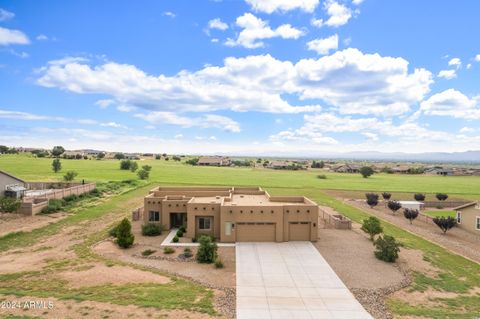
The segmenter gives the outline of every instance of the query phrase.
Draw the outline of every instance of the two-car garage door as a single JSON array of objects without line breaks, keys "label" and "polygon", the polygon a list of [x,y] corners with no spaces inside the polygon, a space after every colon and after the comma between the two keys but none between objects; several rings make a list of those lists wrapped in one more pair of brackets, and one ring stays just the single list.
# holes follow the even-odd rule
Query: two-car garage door
[{"label": "two-car garage door", "polygon": [[275,229],[275,223],[236,223],[236,242],[276,242]]}]

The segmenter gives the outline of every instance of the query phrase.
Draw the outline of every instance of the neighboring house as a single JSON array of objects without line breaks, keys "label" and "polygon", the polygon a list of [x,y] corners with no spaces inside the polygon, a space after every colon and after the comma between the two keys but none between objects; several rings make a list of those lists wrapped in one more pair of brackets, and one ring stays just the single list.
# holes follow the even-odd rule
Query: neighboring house
[{"label": "neighboring house", "polygon": [[478,235],[480,235],[480,206],[479,202],[473,202],[452,209],[455,210],[457,214],[457,227]]},{"label": "neighboring house", "polygon": [[425,174],[432,175],[452,176],[454,172],[450,169],[438,168],[430,168],[432,169],[427,169],[425,172]]},{"label": "neighboring house", "polygon": [[411,172],[411,168],[408,166],[397,166],[392,168],[391,167],[391,171],[394,173],[403,174],[409,174]]},{"label": "neighboring house", "polygon": [[23,197],[24,193],[25,193],[27,184],[23,180],[3,171],[0,171],[0,197],[7,196],[12,197],[19,198]]},{"label": "neighboring house", "polygon": [[286,169],[291,164],[285,161],[273,161],[268,164],[268,168],[275,169]]},{"label": "neighboring house", "polygon": [[358,165],[350,164],[337,164],[339,165],[335,165],[333,168],[334,171],[340,173],[357,173],[360,171],[360,167]]},{"label": "neighboring house", "polygon": [[422,211],[424,207],[424,203],[423,202],[415,201],[399,201],[400,205],[401,203],[402,208],[412,209],[420,211],[421,209]]},{"label": "neighboring house", "polygon": [[159,223],[166,229],[186,226],[186,238],[192,238],[203,234],[215,236],[221,242],[251,242],[266,241],[273,242],[296,241],[316,241],[318,233],[318,205],[307,198],[300,196],[271,196],[265,191],[258,187],[254,188],[220,187],[156,187],[144,198],[143,221],[148,222]]},{"label": "neighboring house", "polygon": [[230,159],[225,157],[216,156],[214,157],[200,157],[198,161],[197,165],[204,166],[229,166],[231,163]]}]

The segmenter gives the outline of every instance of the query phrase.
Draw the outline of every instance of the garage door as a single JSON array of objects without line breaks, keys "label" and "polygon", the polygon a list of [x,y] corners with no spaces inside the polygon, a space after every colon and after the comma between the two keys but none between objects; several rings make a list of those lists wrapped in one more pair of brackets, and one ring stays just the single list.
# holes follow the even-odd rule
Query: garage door
[{"label": "garage door", "polygon": [[289,240],[292,241],[310,241],[310,222],[293,222],[289,223]]},{"label": "garage door", "polygon": [[236,223],[235,228],[236,226],[236,242],[275,242],[275,223]]}]

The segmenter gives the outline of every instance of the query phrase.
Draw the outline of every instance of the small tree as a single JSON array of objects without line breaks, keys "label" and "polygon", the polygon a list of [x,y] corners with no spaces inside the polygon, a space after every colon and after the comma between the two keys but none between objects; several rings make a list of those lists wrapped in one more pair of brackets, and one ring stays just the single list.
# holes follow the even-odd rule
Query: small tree
[{"label": "small tree", "polygon": [[61,162],[59,158],[57,158],[53,160],[52,165],[52,170],[56,173],[60,171],[62,167]]},{"label": "small tree", "polygon": [[364,219],[363,222],[361,229],[365,232],[370,235],[370,240],[373,241],[375,236],[383,232],[383,229],[378,218],[372,216],[367,219]]},{"label": "small tree", "polygon": [[138,163],[134,161],[131,161],[130,166],[130,170],[131,172],[135,172],[138,168]]},{"label": "small tree", "polygon": [[396,201],[392,200],[394,201],[388,201],[387,206],[392,212],[394,214],[402,207],[400,203]]},{"label": "small tree", "polygon": [[413,209],[409,209],[408,208],[404,209],[404,217],[410,221],[410,224],[412,224],[413,220],[417,218],[419,214],[418,210]]},{"label": "small tree", "polygon": [[142,169],[137,172],[138,177],[142,180],[148,179],[149,177],[149,171],[145,170],[146,169]]},{"label": "small tree", "polygon": [[202,236],[198,239],[199,245],[200,243],[197,253],[196,258],[199,263],[211,263],[215,261],[217,257],[217,245],[212,239],[210,236]]},{"label": "small tree", "polygon": [[374,172],[372,168],[368,166],[364,166],[360,168],[360,174],[364,177],[362,178],[367,178],[372,175],[374,174]]},{"label": "small tree", "polygon": [[117,228],[116,233],[116,242],[120,248],[127,248],[131,247],[134,241],[134,236],[131,231],[131,225],[130,221],[126,218],[124,218],[120,223]]},{"label": "small tree", "polygon": [[151,171],[152,167],[153,166],[148,165],[144,165],[143,164],[142,169],[147,171]]},{"label": "small tree", "polygon": [[424,201],[426,197],[425,194],[420,193],[416,193],[415,195],[414,193],[414,199],[417,201]]},{"label": "small tree", "polygon": [[97,155],[97,159],[101,159],[105,158],[106,154],[102,152]]},{"label": "small tree", "polygon": [[446,201],[444,200],[448,199],[448,195],[443,193],[438,193],[437,192],[436,197],[439,201]]},{"label": "small tree", "polygon": [[15,198],[5,197],[1,197],[0,200],[0,211],[7,213],[13,213],[17,211],[20,207],[22,202]]},{"label": "small tree", "polygon": [[390,200],[391,196],[391,193],[385,192],[383,192],[382,195],[383,199],[386,200]]},{"label": "small tree", "polygon": [[58,157],[64,153],[65,151],[65,149],[61,146],[57,146],[53,147],[53,148],[51,152],[52,156],[57,157]]},{"label": "small tree", "polygon": [[67,171],[65,175],[63,177],[66,182],[70,182],[73,181],[78,174],[77,172],[73,171]]},{"label": "small tree", "polygon": [[378,205],[378,203],[379,195],[374,193],[367,193],[365,194],[366,198],[366,203],[372,208]]},{"label": "small tree", "polygon": [[447,217],[437,217],[433,218],[433,222],[442,230],[445,235],[446,233],[446,232],[452,228],[457,224],[457,220],[454,218],[449,216]]},{"label": "small tree", "polygon": [[120,169],[123,170],[129,170],[132,162],[129,160],[122,160],[120,163]]},{"label": "small tree", "polygon": [[374,244],[376,248],[374,253],[377,258],[384,261],[389,262],[395,262],[398,258],[398,254],[400,251],[400,243],[397,242],[393,236],[385,235],[377,239]]},{"label": "small tree", "polygon": [[114,156],[115,159],[120,160],[125,158],[125,155],[122,153],[116,153]]}]

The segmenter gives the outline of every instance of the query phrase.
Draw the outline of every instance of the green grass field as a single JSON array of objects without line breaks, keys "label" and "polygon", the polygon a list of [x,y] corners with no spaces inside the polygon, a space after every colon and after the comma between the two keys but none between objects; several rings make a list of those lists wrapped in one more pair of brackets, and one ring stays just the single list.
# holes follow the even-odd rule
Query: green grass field
[{"label": "green grass field", "polygon": [[429,211],[421,212],[425,215],[432,217],[456,217],[456,212],[454,211],[440,211],[432,210],[434,211]]},{"label": "green grass field", "polygon": [[[325,173],[328,179],[317,179],[318,171],[276,171],[263,169],[235,168],[193,167],[180,163],[151,160],[140,162],[153,166],[148,185],[113,199],[100,206],[87,209],[79,215],[74,215],[58,226],[50,225],[46,228],[18,235],[21,240],[13,238],[0,238],[0,250],[6,250],[57,232],[60,226],[76,224],[87,218],[97,218],[107,210],[118,209],[120,214],[122,197],[142,196],[151,185],[179,185],[183,184],[204,185],[261,186],[274,195],[304,195],[322,204],[330,206],[358,223],[368,217],[368,213],[333,198],[322,191],[328,189],[347,190],[432,193],[443,192],[458,198],[480,199],[480,177],[450,177],[413,175],[397,175],[379,174],[366,179],[357,174],[347,174]],[[432,243],[389,223],[383,222],[385,233],[394,236],[408,248],[421,250],[425,260],[442,271],[437,275],[430,275],[418,272],[413,272],[413,282],[408,289],[422,292],[430,290],[454,293],[457,297],[445,298],[434,298],[425,304],[409,303],[396,299],[389,299],[387,305],[396,317],[403,316],[433,318],[476,318],[480,312],[480,295],[474,291],[480,288],[480,265],[454,254]],[[56,180],[61,179],[62,173],[55,174],[50,170],[51,159],[36,159],[23,155],[17,156],[9,155],[0,157],[0,170],[5,170],[28,181]],[[74,170],[79,173],[78,178],[95,181],[122,180],[136,178],[134,173],[119,170],[119,161],[73,160],[62,160],[63,171]],[[143,305],[149,305],[150,297],[158,294],[147,287],[137,286],[138,292],[142,291],[149,296],[144,299],[131,301]],[[88,291],[82,298],[94,300],[103,300],[97,293]],[[89,256],[88,246],[78,246],[76,251],[79,256]],[[204,312],[211,312],[207,301],[202,307]]]}]

